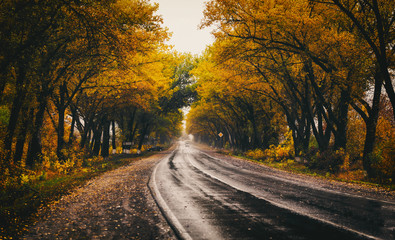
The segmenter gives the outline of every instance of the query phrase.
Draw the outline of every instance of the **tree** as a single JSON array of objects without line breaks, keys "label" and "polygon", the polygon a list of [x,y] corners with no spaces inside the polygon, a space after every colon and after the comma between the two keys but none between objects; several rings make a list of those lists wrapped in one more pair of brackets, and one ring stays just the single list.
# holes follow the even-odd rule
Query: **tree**
[{"label": "tree", "polygon": [[[395,94],[391,72],[394,68],[394,48],[393,44],[395,40],[394,37],[395,36],[394,31],[395,17],[394,13],[395,3],[392,1],[383,1],[371,0],[353,1],[331,0],[324,3],[318,2],[316,3],[328,5],[329,7],[334,6],[342,12],[345,18],[355,26],[355,30],[353,33],[365,41],[375,59],[375,63],[377,71],[377,75],[375,80],[379,83],[375,85],[379,88],[383,85],[392,105],[393,113],[393,118],[395,118]],[[317,1],[312,0],[313,3]]]},{"label": "tree", "polygon": [[[41,132],[44,119],[50,117],[58,121],[54,124],[57,131],[58,139],[57,149],[58,157],[62,159],[62,150],[64,146],[64,121],[67,113],[72,108],[77,122],[79,110],[77,96],[83,96],[87,82],[109,70],[133,68],[135,66],[128,66],[128,59],[146,54],[159,48],[163,40],[167,38],[167,33],[160,25],[162,20],[159,16],[155,15],[158,5],[152,5],[147,1],[109,1],[5,1],[0,8],[0,23],[1,27],[0,42],[9,49],[0,53],[0,77],[6,80],[1,82],[1,96],[9,96],[13,100],[1,99],[1,105],[6,104],[10,110],[10,119],[4,139],[4,148],[7,153],[7,160],[10,164],[16,134],[18,138],[18,149],[22,149],[26,138],[29,137],[29,148],[27,156],[27,164],[31,167],[41,156]],[[22,116],[23,111],[29,111],[33,124],[30,128]],[[56,107],[56,112],[50,112],[52,102]],[[21,153],[17,152],[16,160],[20,159]]]},{"label": "tree", "polygon": [[[217,62],[224,63],[229,66],[243,64],[243,69],[240,74],[250,75],[255,71],[268,86],[262,93],[267,97],[274,99],[282,108],[287,117],[289,126],[293,130],[295,149],[300,141],[307,145],[311,129],[322,151],[326,150],[333,139],[333,149],[345,148],[347,144],[346,134],[349,108],[351,103],[355,109],[357,99],[363,99],[364,91],[368,89],[371,79],[375,79],[379,76],[372,64],[368,46],[362,42],[358,36],[354,34],[355,29],[354,24],[347,20],[336,10],[323,4],[315,4],[308,1],[273,1],[269,2],[220,0],[208,2],[202,27],[213,25],[217,27],[215,34],[217,41],[222,43],[217,44]],[[365,147],[364,159],[372,152],[374,144],[376,110],[371,111]],[[286,101],[296,103],[300,110],[295,111],[295,104],[291,108],[287,107]],[[365,168],[369,171],[369,162],[365,161]],[[297,136],[306,136],[299,141]],[[373,106],[377,108],[378,104],[374,102]]]},{"label": "tree", "polygon": [[[228,143],[232,148],[244,151],[257,148],[267,148],[269,145],[278,141],[278,132],[274,128],[274,123],[276,119],[272,101],[262,98],[260,92],[247,90],[244,85],[247,81],[251,84],[258,79],[253,75],[250,75],[251,79],[246,78],[246,76],[240,74],[240,65],[233,64],[231,68],[222,67],[220,63],[214,61],[209,52],[199,63],[198,66],[193,72],[197,80],[197,89],[200,101],[193,105],[192,109],[188,117],[188,131],[197,137],[221,147],[224,143]],[[218,135],[221,131],[224,135],[222,140]],[[257,88],[259,84],[256,84],[250,88]],[[204,127],[210,130],[205,132]]]},{"label": "tree", "polygon": [[358,100],[365,106],[366,112],[361,109],[356,103],[352,106],[361,114],[366,124],[366,133],[364,151],[364,166],[370,176],[374,174],[371,166],[372,162],[371,155],[374,149],[377,122],[379,118],[379,111],[381,91],[383,85],[392,106],[393,117],[395,120],[395,95],[393,83],[393,77],[391,73],[394,67],[394,28],[395,16],[393,11],[395,4],[391,1],[364,0],[360,1],[348,1],[335,0],[322,3],[317,1],[317,4],[323,4],[329,7],[334,6],[343,13],[344,21],[349,21],[354,27],[353,33],[365,43],[370,50],[364,53],[375,58],[373,64],[374,73],[371,78],[373,82],[373,93],[372,104],[370,105],[363,99]]}]

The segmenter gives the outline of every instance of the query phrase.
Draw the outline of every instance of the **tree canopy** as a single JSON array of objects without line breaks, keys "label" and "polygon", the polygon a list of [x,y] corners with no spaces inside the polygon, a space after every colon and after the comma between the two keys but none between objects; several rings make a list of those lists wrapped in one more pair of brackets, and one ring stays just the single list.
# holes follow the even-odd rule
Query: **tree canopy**
[{"label": "tree canopy", "polygon": [[153,4],[149,0],[57,1],[31,1],[2,1],[0,8],[0,76],[1,80],[0,89],[0,136],[1,154],[0,170],[4,185],[9,177],[19,178],[25,170],[39,167],[48,159],[52,162],[66,162],[72,159],[72,155],[82,151],[87,156],[108,156],[111,148],[119,152],[123,142],[133,143],[132,147],[141,150],[145,145],[171,142],[176,137],[180,136],[182,128],[182,113],[180,109],[192,101],[194,91],[190,86],[189,72],[194,61],[192,56],[174,52],[164,43],[169,37],[169,32],[162,25],[162,18],[157,14],[158,4]]},{"label": "tree canopy", "polygon": [[[316,146],[320,153],[345,151],[356,161],[362,156],[363,167],[371,177],[377,173],[377,162],[393,161],[393,156],[380,154],[384,144],[388,147],[393,141],[390,136],[384,143],[376,141],[378,120],[387,121],[392,126],[389,131],[394,132],[394,114],[380,115],[384,110],[383,103],[387,104],[385,111],[393,111],[392,97],[394,89],[393,84],[393,40],[394,22],[393,3],[389,1],[330,1],[324,2],[309,0],[299,1],[285,0],[265,1],[245,0],[241,1],[225,0],[213,0],[207,2],[201,27],[213,26],[216,41],[207,52],[205,58],[196,70],[196,74],[199,96],[203,99],[195,104],[189,116],[189,132],[208,142],[217,144],[221,141],[244,151],[250,149],[261,148],[266,149],[273,143],[281,143],[288,129],[292,132],[294,152],[295,156],[309,156]],[[364,142],[359,150],[351,149],[351,145],[361,141],[350,134],[350,130],[359,119],[363,119],[365,132]],[[335,157],[336,161],[326,166],[332,168],[341,165],[344,159]],[[225,133],[225,137],[221,139],[217,136],[219,132]],[[235,145],[236,139],[245,143]]]}]

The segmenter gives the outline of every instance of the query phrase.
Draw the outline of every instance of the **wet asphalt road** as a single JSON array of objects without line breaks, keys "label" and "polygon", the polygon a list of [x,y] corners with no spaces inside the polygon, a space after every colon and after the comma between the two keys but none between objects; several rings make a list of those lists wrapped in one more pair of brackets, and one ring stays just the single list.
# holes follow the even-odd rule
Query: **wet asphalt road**
[{"label": "wet asphalt road", "polygon": [[186,239],[395,239],[395,202],[375,200],[322,188],[296,180],[284,178],[268,171],[257,171],[230,164],[223,160],[209,156],[185,142],[181,142],[178,148],[158,164],[151,178],[150,186],[158,203],[165,215],[180,237]]}]

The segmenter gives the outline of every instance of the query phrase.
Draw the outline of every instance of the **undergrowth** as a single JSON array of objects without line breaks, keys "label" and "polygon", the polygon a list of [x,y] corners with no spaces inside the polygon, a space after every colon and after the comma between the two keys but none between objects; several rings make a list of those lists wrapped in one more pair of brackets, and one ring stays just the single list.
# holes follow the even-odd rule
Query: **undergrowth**
[{"label": "undergrowth", "polygon": [[347,166],[348,162],[345,162],[335,171],[324,170],[310,167],[308,164],[298,162],[293,159],[285,159],[281,161],[273,161],[270,159],[255,159],[249,156],[237,154],[233,156],[235,156],[249,160],[261,164],[278,169],[283,170],[290,172],[299,174],[303,174],[315,177],[349,183],[354,183],[367,186],[373,188],[381,188],[387,191],[395,191],[395,185],[391,182],[384,182],[380,179],[376,178],[368,178],[365,171],[361,170],[362,162],[357,162],[351,165],[352,166]]}]

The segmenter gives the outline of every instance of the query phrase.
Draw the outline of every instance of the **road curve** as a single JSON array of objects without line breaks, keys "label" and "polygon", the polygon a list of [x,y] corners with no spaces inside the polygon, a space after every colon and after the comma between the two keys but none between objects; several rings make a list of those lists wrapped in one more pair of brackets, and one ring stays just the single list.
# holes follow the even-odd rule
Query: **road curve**
[{"label": "road curve", "polygon": [[258,171],[233,165],[221,159],[213,157],[197,149],[189,143],[180,142],[179,146],[157,165],[151,177],[150,188],[160,208],[180,238],[185,239],[395,239],[395,201],[384,201],[338,192],[307,184],[303,181],[281,177],[268,171]]}]

